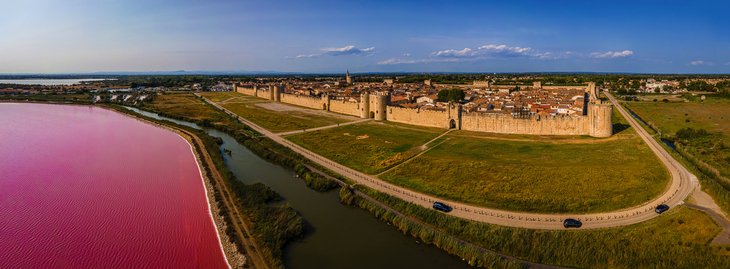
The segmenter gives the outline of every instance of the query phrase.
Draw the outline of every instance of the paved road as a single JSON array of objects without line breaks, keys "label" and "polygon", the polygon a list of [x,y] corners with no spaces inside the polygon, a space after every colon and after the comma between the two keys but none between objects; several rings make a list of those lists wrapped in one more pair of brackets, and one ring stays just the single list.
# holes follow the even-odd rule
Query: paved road
[{"label": "paved road", "polygon": [[[351,169],[301,147],[239,116],[240,121],[275,141],[290,148],[323,166],[360,184],[430,209],[435,201],[443,201],[455,209],[447,214],[466,219],[505,226],[538,229],[544,229],[563,230],[562,221],[567,218],[573,218],[583,221],[583,229],[590,229],[621,226],[642,222],[658,216],[653,210],[658,205],[665,203],[672,207],[680,205],[698,184],[697,179],[668,154],[622,107],[618,106],[613,98],[607,94],[614,104],[669,170],[672,177],[671,185],[663,194],[649,202],[635,207],[606,213],[584,214],[541,214],[514,212],[479,207],[450,201],[417,192],[388,183],[370,175]],[[219,105],[209,101],[213,105],[230,114],[231,112]]]}]

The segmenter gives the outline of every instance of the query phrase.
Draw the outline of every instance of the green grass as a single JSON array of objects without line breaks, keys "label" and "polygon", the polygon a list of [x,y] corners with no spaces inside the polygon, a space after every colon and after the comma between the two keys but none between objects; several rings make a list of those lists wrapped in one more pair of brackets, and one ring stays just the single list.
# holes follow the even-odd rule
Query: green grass
[{"label": "green grass", "polygon": [[704,104],[699,100],[688,102],[631,102],[627,103],[631,110],[645,120],[653,123],[657,125],[663,134],[674,134],[680,129],[688,127],[696,129],[705,129],[708,131],[718,131],[730,136],[730,99],[726,98],[720,98],[709,96]]},{"label": "green grass", "polygon": [[546,141],[519,140],[515,141],[492,139],[476,139],[470,136],[471,132],[459,131],[448,135],[452,139],[403,165],[380,176],[384,180],[417,191],[456,201],[493,208],[518,211],[557,213],[579,213],[602,212],[625,208],[644,203],[657,196],[665,189],[669,181],[669,175],[665,168],[640,138],[631,136],[608,140]]},{"label": "green grass", "polygon": [[236,97],[241,98],[243,99],[236,99],[232,100],[232,102],[241,101],[245,100],[242,98],[250,98],[251,96],[246,95],[236,92],[229,91],[227,92],[199,92],[200,95],[212,101],[213,102],[220,102]]},{"label": "green grass", "polygon": [[422,127],[386,122],[368,122],[303,133],[286,137],[291,141],[301,146],[348,167],[371,174],[377,174],[417,153],[419,149],[413,149],[420,146],[444,132],[444,129]]},{"label": "green grass", "polygon": [[333,125],[348,122],[348,120],[336,117],[330,117],[311,113],[307,110],[287,111],[276,111],[267,109],[254,104],[236,103],[231,104],[224,104],[223,106],[238,115],[249,120],[254,123],[268,130],[276,133],[281,132],[300,130]]},{"label": "green grass", "polygon": [[[458,218],[416,205],[388,195],[357,185],[358,189],[398,211],[441,231],[482,247],[524,260],[545,264],[576,268],[730,268],[730,246],[710,246],[709,244],[722,229],[706,213],[686,207],[674,208],[658,217],[641,223],[622,227],[591,230],[539,230],[507,227],[471,221]],[[382,218],[383,213],[372,208],[373,204],[361,203],[357,204]],[[393,222],[396,226],[405,231],[411,229],[399,223]]]},{"label": "green grass", "polygon": [[203,104],[204,102],[191,93],[165,93],[167,94],[157,95],[153,97],[152,104],[156,105],[167,104]]},{"label": "green grass", "polygon": [[25,94],[11,95],[0,95],[0,100],[14,100],[45,101],[68,102],[75,101],[91,101],[93,94],[37,94],[27,95]]}]

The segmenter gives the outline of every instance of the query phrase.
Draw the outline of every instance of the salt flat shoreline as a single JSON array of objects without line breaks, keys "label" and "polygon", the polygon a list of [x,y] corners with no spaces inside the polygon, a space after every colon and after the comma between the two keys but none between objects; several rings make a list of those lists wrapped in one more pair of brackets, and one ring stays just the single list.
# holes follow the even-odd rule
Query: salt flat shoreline
[{"label": "salt flat shoreline", "polygon": [[115,109],[103,106],[67,103],[54,103],[27,101],[4,100],[0,100],[0,103],[35,104],[61,105],[87,107],[94,107],[114,112],[121,115],[129,117],[147,124],[167,130],[176,134],[188,144],[196,162],[206,195],[206,199],[208,206],[210,218],[216,228],[216,233],[218,237],[221,249],[223,253],[229,268],[244,268],[247,258],[239,251],[237,246],[233,243],[225,232],[228,227],[224,219],[219,213],[219,208],[217,202],[215,202],[215,190],[208,177],[203,172],[203,162],[201,157],[197,152],[191,137],[175,128],[157,123],[122,112]]}]

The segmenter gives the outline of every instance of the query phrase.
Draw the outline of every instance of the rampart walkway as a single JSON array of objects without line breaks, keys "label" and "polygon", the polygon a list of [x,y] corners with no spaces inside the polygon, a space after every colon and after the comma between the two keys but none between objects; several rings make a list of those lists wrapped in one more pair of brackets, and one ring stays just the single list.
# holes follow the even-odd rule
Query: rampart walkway
[{"label": "rampart walkway", "polygon": [[[658,216],[653,210],[656,206],[664,203],[672,207],[682,205],[684,200],[698,184],[697,179],[668,154],[623,108],[617,105],[614,100],[614,104],[669,170],[672,177],[671,185],[663,194],[649,202],[639,206],[612,212],[589,214],[540,214],[516,212],[485,208],[453,202],[409,190],[383,181],[373,176],[351,169],[301,147],[239,116],[239,120],[273,140],[292,149],[296,152],[325,167],[360,184],[430,209],[435,201],[441,201],[445,202],[454,208],[450,215],[466,219],[505,226],[535,229],[548,229],[559,230],[564,229],[562,221],[567,218],[574,218],[583,222],[583,229],[590,229],[622,226],[642,222]],[[234,114],[220,105],[204,99],[210,103],[229,114]]]}]

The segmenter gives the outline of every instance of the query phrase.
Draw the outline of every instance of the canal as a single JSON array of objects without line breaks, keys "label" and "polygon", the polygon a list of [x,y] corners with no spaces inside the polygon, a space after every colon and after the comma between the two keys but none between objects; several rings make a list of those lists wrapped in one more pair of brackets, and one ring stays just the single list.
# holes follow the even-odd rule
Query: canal
[{"label": "canal", "polygon": [[[209,135],[222,138],[223,142],[220,148],[230,150],[231,154],[223,154],[226,164],[239,180],[248,185],[260,181],[273,189],[281,195],[281,204],[289,204],[304,218],[306,226],[306,235],[302,241],[290,244],[284,251],[284,261],[287,268],[424,268],[465,268],[470,267],[467,262],[432,245],[417,243],[419,239],[405,235],[394,227],[377,219],[368,212],[357,207],[340,204],[338,189],[325,192],[319,192],[309,189],[300,178],[295,177],[295,173],[281,166],[263,160],[243,146],[236,142],[234,138],[224,133],[213,129],[202,128]],[[166,120],[200,129],[196,124],[163,117],[133,108],[128,108],[149,117]]]}]

